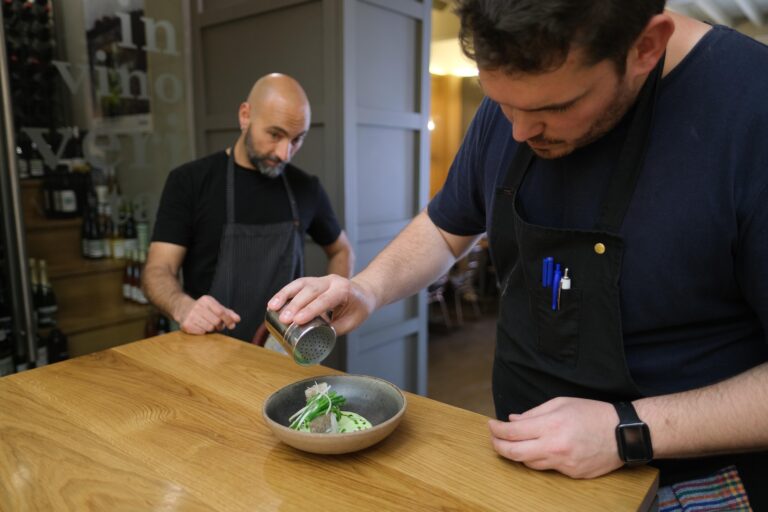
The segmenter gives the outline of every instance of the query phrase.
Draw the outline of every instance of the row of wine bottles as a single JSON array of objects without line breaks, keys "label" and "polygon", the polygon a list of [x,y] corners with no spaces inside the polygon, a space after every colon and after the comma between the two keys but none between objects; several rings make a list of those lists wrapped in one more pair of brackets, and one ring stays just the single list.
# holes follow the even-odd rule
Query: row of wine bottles
[{"label": "row of wine bottles", "polygon": [[122,291],[124,299],[142,304],[148,304],[148,301],[143,292],[141,286],[142,276],[146,260],[146,253],[143,251],[138,251],[133,250],[129,255],[125,268],[123,278],[123,286]]},{"label": "row of wine bottles", "polygon": [[44,160],[39,148],[24,130],[20,130],[17,136],[16,159],[20,179],[31,178],[42,178],[43,211],[47,218],[70,218],[80,216],[86,203],[88,188],[94,180],[94,176],[101,176],[101,169],[92,169],[83,155],[81,132],[76,125],[59,131],[49,130],[38,138],[38,142],[44,143],[48,152],[57,155],[53,162]]},{"label": "row of wine bottles", "polygon": [[61,361],[69,358],[68,341],[66,336],[57,326],[58,302],[48,275],[46,260],[30,258],[29,263],[30,275],[30,281],[32,289],[33,305],[37,328],[36,336],[37,344],[37,367]]},{"label": "row of wine bottles", "polygon": [[111,207],[105,203],[94,208],[88,208],[84,214],[81,232],[81,248],[82,256],[87,259],[112,259],[123,260],[135,252],[145,251],[148,245],[148,222],[144,219],[137,222],[134,217],[130,204],[126,204],[116,220],[111,212]]},{"label": "row of wine bottles", "polygon": [[[14,333],[14,324],[11,306],[6,294],[7,288],[0,281],[0,376],[6,375],[33,367],[40,366],[64,360],[69,357],[68,342],[66,335],[57,327],[58,302],[48,276],[47,264],[45,260],[38,260],[31,258],[29,263],[31,295],[33,304],[33,317],[35,324],[36,354],[31,358],[17,352],[17,345]],[[35,360],[30,365],[30,360]]]},{"label": "row of wine bottles", "polygon": [[15,344],[13,319],[12,310],[6,292],[6,287],[0,274],[0,377],[14,373],[16,370],[17,357],[15,353],[16,349]]},{"label": "row of wine bottles", "polygon": [[3,0],[3,15],[10,86],[12,96],[14,120],[17,126],[51,126],[55,124],[54,117],[57,113],[55,106],[56,89],[55,70],[52,62],[56,48],[53,33],[53,18],[50,0]]},{"label": "row of wine bottles", "polygon": [[[21,127],[16,133],[16,160],[19,178],[23,180],[32,178],[44,180],[44,185],[50,181],[61,181],[61,178],[73,173],[72,179],[76,180],[78,175],[91,171],[91,166],[84,157],[83,140],[85,133],[76,126],[61,128],[57,130],[50,128],[40,129],[32,127]],[[76,181],[72,187],[78,189],[85,185],[83,181]],[[48,160],[44,157],[44,152],[48,154]],[[29,133],[35,134],[34,139]]]},{"label": "row of wine bottles", "polygon": [[48,277],[47,266],[46,260],[42,259],[38,260],[31,258],[29,259],[30,279],[32,290],[33,303],[36,319],[38,329],[43,328],[47,328],[55,326],[57,322],[58,304],[53,288]]}]

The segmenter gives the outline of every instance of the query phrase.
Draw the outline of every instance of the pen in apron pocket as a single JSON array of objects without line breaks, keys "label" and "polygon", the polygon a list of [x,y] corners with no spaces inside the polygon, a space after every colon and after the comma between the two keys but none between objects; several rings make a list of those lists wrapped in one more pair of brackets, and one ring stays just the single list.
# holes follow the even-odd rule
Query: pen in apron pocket
[{"label": "pen in apron pocket", "polygon": [[555,311],[559,310],[560,291],[561,283],[561,269],[560,264],[556,264],[552,281],[552,310]]},{"label": "pen in apron pocket", "polygon": [[553,277],[553,268],[554,262],[553,257],[545,257],[542,261],[542,287],[548,287],[551,285]]}]

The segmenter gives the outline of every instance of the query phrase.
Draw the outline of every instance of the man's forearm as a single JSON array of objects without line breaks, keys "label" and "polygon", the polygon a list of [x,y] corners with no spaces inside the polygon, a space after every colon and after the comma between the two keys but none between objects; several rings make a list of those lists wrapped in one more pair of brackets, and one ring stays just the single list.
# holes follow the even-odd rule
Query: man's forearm
[{"label": "man's forearm", "polygon": [[649,425],[656,458],[692,457],[768,448],[768,362],[722,382],[702,388],[674,394],[645,398],[634,402],[640,418]]},{"label": "man's forearm", "polygon": [[[368,289],[375,295],[377,308],[413,294],[432,283],[449,269],[456,259],[454,251],[438,229],[429,218],[426,212],[422,212],[382,251],[374,259],[353,281]],[[471,239],[467,239],[465,243],[469,245]],[[455,250],[461,252],[463,246]]]},{"label": "man's forearm", "polygon": [[327,266],[327,274],[335,274],[343,277],[348,278],[352,275],[354,263],[351,250],[342,250],[330,257]]},{"label": "man's forearm", "polygon": [[187,302],[193,303],[195,300],[184,292],[178,279],[175,275],[166,269],[161,267],[147,267],[142,277],[142,285],[144,293],[149,301],[166,315],[179,322],[183,319],[178,318],[178,312],[182,303]]}]

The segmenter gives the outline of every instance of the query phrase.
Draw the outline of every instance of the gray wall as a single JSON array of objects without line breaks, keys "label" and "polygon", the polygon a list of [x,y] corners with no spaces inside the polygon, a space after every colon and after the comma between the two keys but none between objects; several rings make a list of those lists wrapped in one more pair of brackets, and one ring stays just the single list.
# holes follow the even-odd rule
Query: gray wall
[{"label": "gray wall", "polygon": [[[230,144],[237,136],[236,110],[256,78],[268,72],[284,72],[297,78],[304,85],[312,105],[313,120],[306,142],[294,160],[298,166],[320,177],[357,253],[356,272],[362,269],[426,203],[428,188],[429,39],[431,4],[413,0],[260,0],[199,0],[191,16],[195,83],[195,102],[198,154],[205,154]],[[382,376],[409,390],[426,393],[426,301],[422,294],[383,308],[340,343],[329,363],[350,372]],[[324,273],[326,260],[320,248],[307,244],[307,273],[317,275]]]},{"label": "gray wall", "polygon": [[[356,242],[359,270],[368,264],[426,203],[428,191],[429,139],[426,127],[429,113],[429,78],[428,71],[431,5],[413,1],[345,0],[343,16],[344,44],[344,166],[347,193],[348,227]],[[382,376],[408,389],[426,393],[426,303],[423,293],[382,308],[357,330],[349,335],[348,366],[349,371]]]}]

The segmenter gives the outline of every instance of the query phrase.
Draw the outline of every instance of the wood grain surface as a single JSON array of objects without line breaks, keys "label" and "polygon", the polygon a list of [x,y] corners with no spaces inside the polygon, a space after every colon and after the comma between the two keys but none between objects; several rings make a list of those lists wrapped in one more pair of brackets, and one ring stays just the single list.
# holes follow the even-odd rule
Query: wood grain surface
[{"label": "wood grain surface", "polygon": [[219,335],[195,336],[171,333],[0,379],[0,511],[251,511],[258,510],[303,511],[346,510],[408,511],[439,510],[519,511],[544,510],[644,510],[651,504],[657,488],[657,470],[647,467],[625,469],[594,480],[573,480],[553,472],[537,472],[497,456],[490,445],[486,417],[408,393],[408,409],[398,429],[384,441],[361,452],[335,457],[306,454],[278,442],[263,422],[261,409],[267,396],[283,386],[303,378],[339,373],[321,366],[301,367],[285,356]]}]

